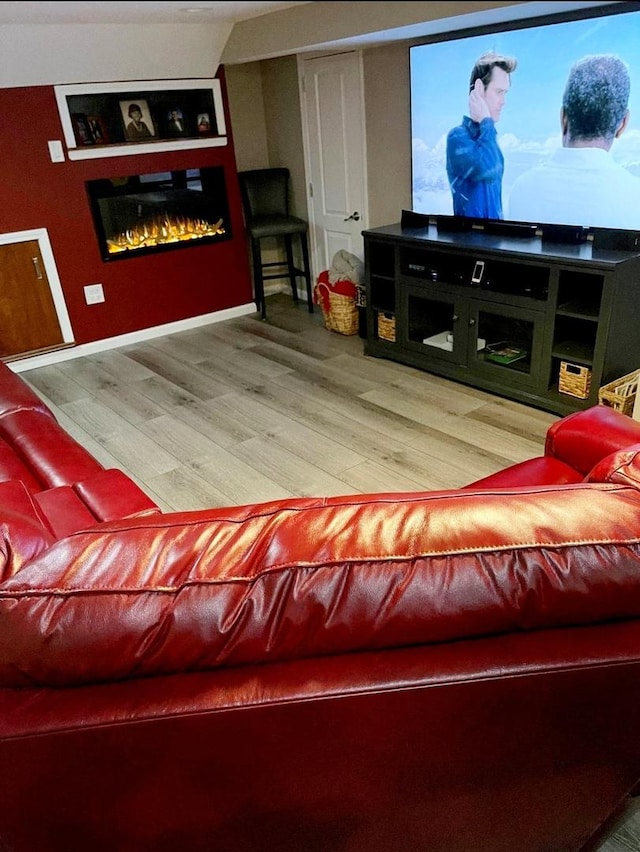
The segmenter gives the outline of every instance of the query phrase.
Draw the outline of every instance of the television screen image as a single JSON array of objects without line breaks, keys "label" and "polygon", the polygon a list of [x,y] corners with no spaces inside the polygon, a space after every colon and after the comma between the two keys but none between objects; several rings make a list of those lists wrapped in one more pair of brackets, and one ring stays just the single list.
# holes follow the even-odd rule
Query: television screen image
[{"label": "television screen image", "polygon": [[[410,47],[412,167],[412,210],[423,214],[627,230],[640,229],[640,13],[636,10],[475,34]],[[473,69],[484,54],[495,54],[502,60],[494,68],[491,55],[489,73],[472,86]]]}]

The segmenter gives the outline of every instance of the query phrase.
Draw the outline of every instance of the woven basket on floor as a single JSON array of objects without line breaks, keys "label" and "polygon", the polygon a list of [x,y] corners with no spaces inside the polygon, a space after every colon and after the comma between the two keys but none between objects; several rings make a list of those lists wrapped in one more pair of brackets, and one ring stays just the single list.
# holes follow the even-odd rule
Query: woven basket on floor
[{"label": "woven basket on floor", "polygon": [[[334,292],[324,282],[319,282],[316,286],[316,301],[321,307],[324,319],[325,327],[329,330],[345,335],[353,335],[358,333],[359,327],[359,317],[354,297],[339,294]],[[325,298],[321,296],[321,288],[326,289],[329,306],[329,311],[325,310]]]}]

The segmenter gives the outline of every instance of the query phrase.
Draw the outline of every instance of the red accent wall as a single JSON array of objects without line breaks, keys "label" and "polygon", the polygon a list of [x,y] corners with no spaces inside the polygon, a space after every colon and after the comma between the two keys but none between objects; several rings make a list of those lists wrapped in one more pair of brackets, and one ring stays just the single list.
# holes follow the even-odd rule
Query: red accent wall
[{"label": "red accent wall", "polygon": [[[53,86],[0,89],[0,114],[4,116],[0,144],[3,176],[0,212],[0,233],[47,228],[76,343],[81,344],[253,302],[248,254],[222,68],[220,72],[229,144],[213,148],[51,163],[47,140],[64,140]],[[101,259],[85,185],[86,180],[134,174],[213,166],[224,166],[230,212],[232,239],[220,243],[198,246],[136,258],[107,262]],[[83,285],[100,282],[104,285],[105,303],[86,305]]]}]

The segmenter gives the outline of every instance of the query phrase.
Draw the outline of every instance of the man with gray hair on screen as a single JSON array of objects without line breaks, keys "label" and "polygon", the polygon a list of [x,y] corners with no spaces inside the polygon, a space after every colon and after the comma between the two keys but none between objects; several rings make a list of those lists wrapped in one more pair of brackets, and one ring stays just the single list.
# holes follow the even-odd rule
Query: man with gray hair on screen
[{"label": "man with gray hair on screen", "polygon": [[571,68],[564,92],[560,116],[562,147],[554,151],[548,160],[524,173],[513,184],[508,201],[508,214],[510,219],[539,223],[595,226],[623,229],[640,229],[640,180],[613,159],[611,149],[615,141],[624,133],[629,121],[630,76],[627,66],[620,58],[612,55],[585,56]]}]

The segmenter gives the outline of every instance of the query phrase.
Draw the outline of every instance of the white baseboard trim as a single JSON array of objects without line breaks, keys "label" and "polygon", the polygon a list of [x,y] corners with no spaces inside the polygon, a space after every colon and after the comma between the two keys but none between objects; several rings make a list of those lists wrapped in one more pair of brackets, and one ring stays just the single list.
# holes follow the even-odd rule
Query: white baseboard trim
[{"label": "white baseboard trim", "polygon": [[19,373],[44,366],[48,366],[65,361],[166,335],[199,327],[250,314],[257,312],[254,302],[247,304],[158,326],[92,342],[11,361],[7,364],[14,372]]}]

